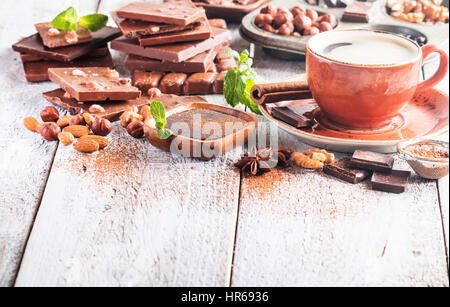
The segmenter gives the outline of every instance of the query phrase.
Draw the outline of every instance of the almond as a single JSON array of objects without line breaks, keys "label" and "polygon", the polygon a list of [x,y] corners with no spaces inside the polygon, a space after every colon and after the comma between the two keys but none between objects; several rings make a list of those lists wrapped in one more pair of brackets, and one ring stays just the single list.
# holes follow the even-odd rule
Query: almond
[{"label": "almond", "polygon": [[62,144],[67,145],[65,146],[72,144],[74,141],[74,137],[71,133],[67,132],[62,132],[58,134],[58,138]]},{"label": "almond", "polygon": [[69,125],[70,122],[72,118],[73,117],[69,115],[65,115],[65,116],[60,117],[58,121],[57,120],[57,125],[61,128],[63,128]]},{"label": "almond", "polygon": [[92,140],[83,140],[85,141],[81,141],[74,145],[74,149],[80,152],[87,153],[91,153],[95,152],[99,150],[99,145],[96,141]]},{"label": "almond", "polygon": [[102,136],[94,135],[87,135],[82,137],[78,140],[81,142],[87,140],[92,140],[98,143],[99,145],[99,149],[102,149],[108,146],[109,144],[109,143],[108,139]]},{"label": "almond", "polygon": [[24,120],[24,124],[27,129],[33,132],[38,132],[37,127],[38,129],[39,123],[36,118],[29,116],[31,117],[26,117]]},{"label": "almond", "polygon": [[94,116],[89,113],[83,113],[82,115],[87,125],[92,126],[93,121],[95,120]]},{"label": "almond", "polygon": [[90,133],[90,129],[86,126],[78,125],[71,125],[73,126],[68,126],[64,128],[64,132],[68,132],[72,134],[74,137],[79,138],[83,136],[87,135]]}]

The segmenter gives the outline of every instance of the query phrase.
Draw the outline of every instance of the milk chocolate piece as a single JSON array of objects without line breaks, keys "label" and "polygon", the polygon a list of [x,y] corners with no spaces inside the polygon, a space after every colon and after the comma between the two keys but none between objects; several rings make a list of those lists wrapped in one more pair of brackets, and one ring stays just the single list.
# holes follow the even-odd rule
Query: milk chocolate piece
[{"label": "milk chocolate piece", "polygon": [[[81,44],[92,40],[92,36],[90,31],[82,27],[78,27],[77,32],[78,39],[72,42],[65,39],[66,32],[62,30],[58,30],[54,29],[50,22],[40,23],[34,25],[39,34],[42,40],[43,45],[49,48],[55,48],[68,46]],[[53,29],[52,28],[60,33],[56,35],[49,35],[49,29]]]},{"label": "milk chocolate piece", "polygon": [[156,60],[143,57],[135,55],[128,55],[124,62],[124,66],[127,70],[134,71],[138,70],[143,71],[153,71],[176,72],[183,72],[187,73],[198,72],[206,72],[211,65],[214,65],[213,61],[217,53],[217,49],[211,49],[195,56],[185,61],[177,63],[166,61]]},{"label": "milk chocolate piece", "polygon": [[219,93],[223,93],[224,83],[224,79],[227,73],[227,71],[222,71],[224,72],[220,72],[217,76],[213,86],[213,92],[219,94]]},{"label": "milk chocolate piece", "polygon": [[135,70],[133,79],[134,81],[134,86],[138,88],[143,93],[147,93],[150,88],[158,88],[160,83],[160,81],[164,75],[164,73],[162,72],[150,72],[140,71],[136,71]]},{"label": "milk chocolate piece", "polygon": [[[75,60],[68,63],[67,64],[67,65],[78,60],[95,58],[104,57],[105,57],[110,54],[109,50],[107,46],[103,46],[95,49],[87,55],[85,55]],[[23,63],[27,62],[48,61],[48,60],[42,57],[24,53],[20,53],[20,58]]]},{"label": "milk chocolate piece", "polygon": [[138,98],[141,93],[137,88],[126,82],[121,82],[121,79],[117,76],[111,76],[111,72],[110,69],[102,67],[88,67],[86,68],[50,68],[48,72],[50,80],[56,83],[78,101],[83,101],[129,100]]},{"label": "milk chocolate piece", "polygon": [[374,190],[382,191],[391,193],[395,193],[399,194],[405,192],[408,184],[409,179],[412,173],[408,171],[392,170],[391,173],[386,173],[374,172],[371,181],[373,191]]},{"label": "milk chocolate piece", "polygon": [[215,19],[208,19],[208,22],[211,27],[214,27],[218,28],[227,29],[227,23],[225,19],[217,18]]},{"label": "milk chocolate piece", "polygon": [[272,110],[271,115],[275,118],[280,120],[298,129],[300,128],[304,128],[311,127],[312,125],[312,121],[306,117],[302,115],[300,115],[294,112],[290,109],[286,107],[273,107]]},{"label": "milk chocolate piece", "polygon": [[211,38],[211,31],[209,25],[202,24],[198,26],[191,29],[181,31],[148,36],[142,36],[138,37],[139,43],[142,46],[153,46],[183,42],[188,42],[204,40]]},{"label": "milk chocolate piece", "polygon": [[371,2],[351,1],[347,6],[342,17],[342,21],[351,22],[356,22],[367,23],[369,22],[374,10],[373,9],[374,7],[373,2]]},{"label": "milk chocolate piece", "polygon": [[200,94],[208,94],[213,92],[213,85],[217,75],[216,73],[211,73],[208,72],[204,73],[196,73],[191,75],[186,81],[184,85],[183,91],[185,95]]},{"label": "milk chocolate piece", "polygon": [[118,9],[116,13],[119,18],[123,18],[135,20],[139,20],[160,23],[171,24],[185,26],[192,23],[205,15],[204,10],[196,7],[188,1],[181,1],[178,3],[159,3],[135,2],[130,3]]},{"label": "milk chocolate piece", "polygon": [[350,165],[350,158],[344,158],[334,162],[330,164],[325,164],[323,168],[324,173],[335,177],[350,183],[355,184],[359,183],[365,180],[371,176],[372,172],[365,170],[353,168]]},{"label": "milk chocolate piece", "polygon": [[88,54],[100,46],[121,35],[120,29],[109,27],[105,27],[98,31],[93,33],[92,34],[92,40],[86,43],[82,44],[58,48],[50,49],[46,48],[43,44],[39,34],[32,35],[18,42],[12,46],[13,50],[18,52],[25,53],[52,60],[63,62],[69,62],[75,59]]},{"label": "milk chocolate piece", "polygon": [[[64,96],[65,92],[63,89],[58,89],[43,93],[43,97],[48,101],[67,110],[72,115],[78,114],[82,112],[89,112],[89,107],[94,104],[99,104],[99,102],[91,102],[81,103],[72,98],[68,98]],[[154,99],[147,96],[141,96],[140,98],[126,101],[111,101],[106,104],[101,104],[105,111],[104,113],[100,113],[94,114],[97,116],[108,119],[111,121],[117,121],[126,108],[134,106],[141,107],[150,104]],[[180,105],[198,102],[206,102],[203,98],[196,96],[181,97],[173,95],[161,95],[157,100],[163,103],[167,111],[175,107]]]},{"label": "milk chocolate piece", "polygon": [[351,166],[357,168],[364,169],[381,172],[389,172],[393,169],[394,159],[392,156],[384,154],[367,151],[360,150],[356,150],[353,155],[351,159]]},{"label": "milk chocolate piece", "polygon": [[169,94],[182,95],[183,93],[183,86],[185,82],[188,77],[188,75],[183,73],[169,73],[164,76],[160,83],[159,88],[160,89],[162,93]]},{"label": "milk chocolate piece", "polygon": [[220,60],[217,66],[217,68],[219,72],[226,71],[230,70],[236,67],[237,65],[237,64],[234,58],[230,58],[226,59]]},{"label": "milk chocolate piece", "polygon": [[114,68],[115,65],[111,56],[108,51],[107,56],[99,57],[83,57],[67,63],[63,62],[52,61],[42,60],[38,60],[32,61],[31,58],[24,54],[21,54],[21,59],[25,58],[25,62],[22,59],[25,76],[28,82],[38,82],[45,81],[49,80],[48,71],[49,68],[77,67],[105,67]]},{"label": "milk chocolate piece", "polygon": [[230,39],[230,32],[227,30],[216,28],[212,28],[212,37],[206,40],[198,42],[187,42],[161,46],[156,46],[144,47],[140,46],[137,39],[121,38],[116,39],[111,42],[111,48],[116,50],[149,58],[169,61],[178,63],[191,58],[199,54],[222,44]]}]

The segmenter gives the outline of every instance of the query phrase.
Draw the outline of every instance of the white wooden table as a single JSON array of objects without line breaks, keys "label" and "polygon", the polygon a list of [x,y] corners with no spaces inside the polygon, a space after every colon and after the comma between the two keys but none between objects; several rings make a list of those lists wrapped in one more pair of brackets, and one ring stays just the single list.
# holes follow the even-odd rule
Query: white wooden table
[{"label": "white wooden table", "polygon": [[[110,137],[112,146],[98,155],[81,155],[69,147],[43,141],[41,137],[24,129],[22,119],[30,115],[38,117],[41,109],[48,104],[41,96],[43,92],[57,87],[50,82],[30,84],[25,81],[18,55],[9,48],[17,40],[34,32],[33,24],[50,19],[70,5],[77,7],[81,15],[97,11],[105,13],[129,1],[104,0],[56,1],[44,0],[2,0],[0,4],[0,159],[0,286],[300,286],[449,286],[448,263],[449,221],[448,178],[438,181],[424,180],[414,176],[405,194],[393,195],[369,190],[368,182],[354,186],[319,173],[309,172],[292,166],[285,170],[274,170],[268,175],[257,178],[243,178],[232,166],[242,152],[240,148],[214,161],[204,162],[176,157],[154,148],[144,140],[133,140],[116,122]],[[276,81],[304,71],[304,63],[276,60],[256,48],[255,69],[267,80]],[[279,130],[279,144],[299,151],[309,147]],[[249,47],[240,37],[234,26],[232,47],[238,51]],[[211,102],[225,104],[220,95],[206,97]],[[123,55],[115,53],[114,57],[120,71]],[[441,86],[448,93],[448,78]],[[397,167],[406,168],[405,164],[398,161]]]}]

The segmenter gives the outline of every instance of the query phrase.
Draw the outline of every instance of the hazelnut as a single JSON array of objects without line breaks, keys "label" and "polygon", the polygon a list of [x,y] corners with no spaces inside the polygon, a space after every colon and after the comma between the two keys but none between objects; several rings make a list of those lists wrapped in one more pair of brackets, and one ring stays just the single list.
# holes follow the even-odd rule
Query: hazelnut
[{"label": "hazelnut", "polygon": [[298,15],[294,20],[294,24],[295,26],[298,31],[301,31],[307,28],[311,27],[312,23],[311,19],[305,15],[301,16],[302,15]]},{"label": "hazelnut", "polygon": [[65,36],[65,38],[66,42],[70,44],[74,44],[78,42],[78,36],[77,32],[73,31],[68,31]]},{"label": "hazelnut", "polygon": [[254,21],[257,26],[261,27],[265,25],[266,24],[265,21],[264,14],[259,14],[255,17]]},{"label": "hazelnut", "polygon": [[73,116],[70,121],[69,124],[69,126],[76,125],[86,125],[86,123],[82,115],[80,114],[76,114],[78,115]]},{"label": "hazelnut", "polygon": [[135,120],[142,121],[145,119],[139,114],[138,113],[137,109],[135,110],[129,110],[124,112],[120,117],[120,122],[122,127],[126,128],[131,122]]},{"label": "hazelnut", "polygon": [[332,26],[327,22],[323,21],[319,24],[319,28],[320,32],[324,32],[328,31],[333,30]]},{"label": "hazelnut", "polygon": [[101,106],[97,104],[94,104],[89,107],[89,112],[94,113],[104,113],[105,111],[105,109]]},{"label": "hazelnut", "polygon": [[295,6],[291,11],[294,17],[298,16],[299,15],[304,15],[306,14],[306,10],[303,7],[299,6]]},{"label": "hazelnut", "polygon": [[322,16],[321,17],[321,21],[323,21],[328,22],[334,29],[337,25],[337,21],[336,17],[332,14],[329,14],[329,13]]},{"label": "hazelnut", "polygon": [[294,32],[295,29],[293,24],[291,23],[285,23],[287,24],[283,24],[279,29],[279,33],[283,35],[289,36],[290,35]]},{"label": "hazelnut", "polygon": [[312,26],[313,27],[306,28],[304,31],[303,35],[306,36],[313,36],[319,34],[320,32],[319,28]]},{"label": "hazelnut", "polygon": [[98,91],[102,89],[102,87],[98,82],[94,81],[90,81],[86,83],[85,86],[89,89],[94,91]]},{"label": "hazelnut", "polygon": [[86,73],[79,69],[75,69],[73,70],[72,71],[72,75],[75,76],[79,76],[81,77],[86,76]]},{"label": "hazelnut", "polygon": [[48,141],[55,141],[58,139],[58,135],[61,131],[60,127],[55,123],[53,122],[49,123],[45,123],[42,125],[41,126],[39,131],[40,133],[43,137],[45,139]]},{"label": "hazelnut", "polygon": [[267,24],[263,26],[263,30],[273,33],[277,32],[276,31],[274,27],[271,25]]},{"label": "hazelnut", "polygon": [[92,125],[92,130],[95,135],[106,136],[111,132],[112,128],[111,122],[109,120],[102,118],[96,118]]},{"label": "hazelnut", "polygon": [[59,118],[59,112],[56,108],[51,106],[47,106],[42,110],[40,114],[41,118],[44,122],[56,122]]},{"label": "hazelnut", "polygon": [[57,36],[60,35],[61,32],[57,29],[52,27],[53,28],[51,28],[47,31],[47,35],[51,37]]},{"label": "hazelnut", "polygon": [[132,137],[137,138],[142,138],[144,135],[144,123],[140,121],[133,121],[126,127],[127,131]]},{"label": "hazelnut", "polygon": [[272,18],[273,16],[274,18],[277,13],[277,8],[273,5],[269,5],[265,7],[266,8],[261,9],[260,13],[264,14],[268,14],[272,16]]},{"label": "hazelnut", "polygon": [[279,11],[275,17],[274,19],[274,23],[275,27],[279,28],[280,27],[284,24],[287,23],[292,23],[294,18],[294,17],[291,12],[287,11]]},{"label": "hazelnut", "polygon": [[162,94],[160,90],[161,89],[155,88],[150,88],[147,93],[150,97],[151,98],[153,98],[160,97]]},{"label": "hazelnut", "polygon": [[310,10],[310,9],[306,11],[306,16],[307,16],[313,21],[319,17],[317,11],[313,10]]}]

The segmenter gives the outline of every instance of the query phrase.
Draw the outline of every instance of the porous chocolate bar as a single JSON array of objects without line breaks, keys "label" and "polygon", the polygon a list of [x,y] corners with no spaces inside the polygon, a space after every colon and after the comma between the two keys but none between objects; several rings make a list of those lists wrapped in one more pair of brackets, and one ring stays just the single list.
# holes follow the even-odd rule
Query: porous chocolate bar
[{"label": "porous chocolate bar", "polygon": [[384,154],[367,151],[360,150],[356,150],[353,155],[351,159],[351,166],[357,168],[365,169],[373,171],[384,172],[389,172],[392,170],[394,163],[394,159],[392,156]]},{"label": "porous chocolate bar", "polygon": [[371,171],[360,169],[358,169],[351,167],[350,158],[343,158],[341,159],[329,164],[325,164],[323,168],[324,173],[350,183],[355,184],[359,183],[367,179],[372,175]]},{"label": "porous chocolate bar", "polygon": [[[66,31],[56,29],[52,26],[50,22],[40,23],[34,25],[39,34],[42,40],[43,45],[49,48],[55,48],[81,44],[92,40],[92,36],[90,31],[82,27],[78,27],[76,34],[77,34],[76,39],[66,39]],[[52,30],[49,32],[50,28]]]},{"label": "porous chocolate bar", "polygon": [[138,98],[141,93],[139,89],[133,86],[127,80],[120,77],[117,71],[102,67],[89,67],[85,68],[50,68],[48,72],[50,80],[57,84],[62,88],[72,97],[79,101],[85,101],[130,100]]},{"label": "porous chocolate bar", "polygon": [[397,194],[405,192],[412,172],[407,171],[393,170],[389,173],[375,172],[374,173],[371,179],[372,189],[375,190],[392,193],[397,193]]}]

